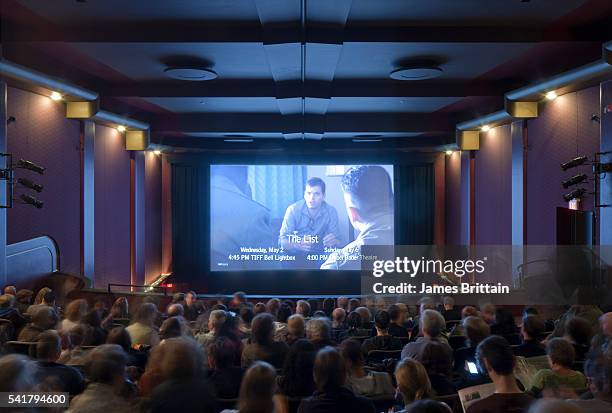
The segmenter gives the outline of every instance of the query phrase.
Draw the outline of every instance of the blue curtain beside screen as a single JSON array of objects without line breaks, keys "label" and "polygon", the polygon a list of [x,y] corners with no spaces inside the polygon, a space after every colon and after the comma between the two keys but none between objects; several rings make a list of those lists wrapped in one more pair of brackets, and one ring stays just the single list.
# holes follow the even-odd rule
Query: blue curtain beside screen
[{"label": "blue curtain beside screen", "polygon": [[275,165],[259,165],[248,167],[248,181],[252,191],[252,199],[260,203],[270,209],[272,219],[282,219],[288,206],[298,200],[303,198],[304,187],[306,180],[306,166]]}]

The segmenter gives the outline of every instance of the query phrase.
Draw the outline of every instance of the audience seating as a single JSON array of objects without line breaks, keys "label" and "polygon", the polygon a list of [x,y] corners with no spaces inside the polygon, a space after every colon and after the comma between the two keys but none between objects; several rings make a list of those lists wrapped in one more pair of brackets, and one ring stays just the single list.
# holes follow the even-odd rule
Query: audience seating
[{"label": "audience seating", "polygon": [[453,350],[457,350],[458,349],[466,346],[466,343],[467,337],[463,336],[450,336],[448,339],[449,344]]},{"label": "audience seating", "polygon": [[367,354],[366,361],[368,363],[380,363],[384,361],[382,360],[388,359],[392,359],[399,360],[401,356],[401,350],[372,350]]},{"label": "audience seating", "polygon": [[16,353],[20,354],[33,356],[35,354],[36,342],[11,341],[4,343],[9,353]]}]

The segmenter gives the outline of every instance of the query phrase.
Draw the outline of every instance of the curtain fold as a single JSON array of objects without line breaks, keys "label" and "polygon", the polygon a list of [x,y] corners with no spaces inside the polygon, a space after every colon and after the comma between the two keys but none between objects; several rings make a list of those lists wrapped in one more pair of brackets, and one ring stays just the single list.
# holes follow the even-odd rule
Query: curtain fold
[{"label": "curtain fold", "polygon": [[396,224],[395,228],[398,245],[428,245],[433,243],[435,198],[434,197],[434,170],[431,164],[425,165],[398,165],[396,168],[397,186],[401,189],[396,191],[396,207],[395,214]]}]

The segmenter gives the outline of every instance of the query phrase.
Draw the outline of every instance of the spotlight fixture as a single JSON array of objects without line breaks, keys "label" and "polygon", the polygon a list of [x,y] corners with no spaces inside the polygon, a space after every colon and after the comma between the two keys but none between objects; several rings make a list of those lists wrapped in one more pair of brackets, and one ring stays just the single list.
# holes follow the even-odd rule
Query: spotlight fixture
[{"label": "spotlight fixture", "polygon": [[54,101],[58,101],[61,100],[63,96],[58,92],[54,91],[50,94],[50,98]]},{"label": "spotlight fixture", "polygon": [[158,156],[161,155],[161,151],[159,150],[154,150],[153,153]]},{"label": "spotlight fixture", "polygon": [[568,202],[574,199],[578,199],[582,197],[586,192],[587,191],[583,188],[578,188],[562,196],[566,202]]},{"label": "spotlight fixture", "polygon": [[564,188],[569,188],[570,186],[577,185],[587,180],[588,178],[586,174],[580,174],[572,177],[562,182],[563,189]]},{"label": "spotlight fixture", "polygon": [[545,96],[547,100],[551,100],[551,101],[557,98],[558,96],[556,92],[554,91],[548,91]]},{"label": "spotlight fixture", "polygon": [[399,68],[393,71],[389,75],[391,79],[403,81],[415,81],[431,79],[436,78],[442,75],[443,70],[439,67],[435,66],[427,66],[415,65],[417,66]]},{"label": "spotlight fixture", "polygon": [[481,127],[481,131],[483,132],[487,132],[492,128],[488,125],[484,125]]},{"label": "spotlight fixture", "polygon": [[17,168],[26,169],[37,173],[41,175],[43,175],[45,170],[45,168],[30,161],[20,159],[17,164]]},{"label": "spotlight fixture", "polygon": [[44,202],[39,200],[34,197],[30,195],[25,194],[21,194],[23,195],[20,195],[20,199],[26,204],[32,205],[38,209],[39,209],[43,208],[44,204]]},{"label": "spotlight fixture", "polygon": [[18,183],[22,185],[24,187],[35,191],[39,193],[44,189],[44,186],[36,183],[28,179],[24,178],[18,178]]},{"label": "spotlight fixture", "polygon": [[173,67],[169,67],[164,70],[164,72],[168,77],[179,80],[188,81],[205,81],[212,80],[217,78],[217,73],[210,69],[202,67],[180,66]]},{"label": "spotlight fixture", "polygon": [[585,156],[580,156],[562,164],[561,165],[561,169],[564,171],[585,164],[588,160],[589,159]]},{"label": "spotlight fixture", "polygon": [[120,125],[115,129],[121,133],[125,132],[126,131],[126,127],[124,125]]},{"label": "spotlight fixture", "polygon": [[453,151],[452,150],[448,150],[445,152],[447,156],[451,156],[453,153]]}]

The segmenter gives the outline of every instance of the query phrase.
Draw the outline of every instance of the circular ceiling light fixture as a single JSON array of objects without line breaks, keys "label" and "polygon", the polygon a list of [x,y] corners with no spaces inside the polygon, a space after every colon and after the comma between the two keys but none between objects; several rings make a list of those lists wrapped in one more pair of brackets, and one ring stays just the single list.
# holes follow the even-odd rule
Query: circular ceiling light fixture
[{"label": "circular ceiling light fixture", "polygon": [[205,68],[197,67],[181,67],[177,66],[175,67],[169,67],[164,70],[164,72],[168,77],[179,80],[188,81],[205,81],[212,80],[217,78],[217,74],[213,70]]},{"label": "circular ceiling light fixture", "polygon": [[391,79],[403,81],[415,81],[431,79],[441,76],[443,71],[440,67],[436,66],[413,66],[400,68],[393,71],[389,75]]}]

